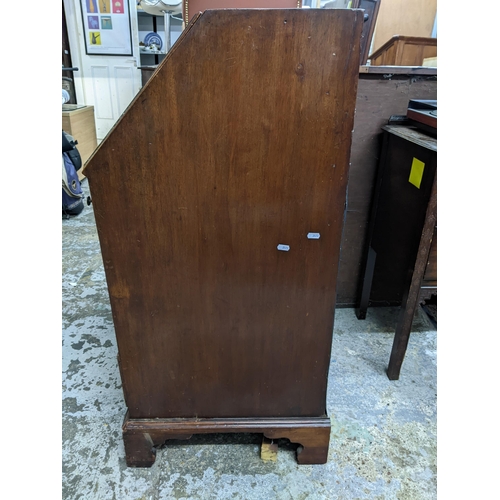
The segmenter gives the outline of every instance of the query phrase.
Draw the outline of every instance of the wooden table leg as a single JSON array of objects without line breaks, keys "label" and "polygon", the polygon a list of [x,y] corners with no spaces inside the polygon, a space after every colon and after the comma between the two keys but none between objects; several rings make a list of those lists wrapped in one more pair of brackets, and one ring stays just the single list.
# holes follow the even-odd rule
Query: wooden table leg
[{"label": "wooden table leg", "polygon": [[437,219],[437,175],[433,184],[431,195],[427,209],[425,221],[420,241],[416,260],[408,292],[403,299],[400,316],[397,325],[387,373],[389,380],[398,380],[401,368],[407,347],[414,315],[419,302],[420,290],[422,280],[424,275],[433,235]]},{"label": "wooden table leg", "polygon": [[407,348],[409,340],[413,318],[418,301],[418,293],[416,299],[412,294],[408,294],[403,300],[394,338],[387,374],[390,380],[398,380],[399,378],[401,368]]}]

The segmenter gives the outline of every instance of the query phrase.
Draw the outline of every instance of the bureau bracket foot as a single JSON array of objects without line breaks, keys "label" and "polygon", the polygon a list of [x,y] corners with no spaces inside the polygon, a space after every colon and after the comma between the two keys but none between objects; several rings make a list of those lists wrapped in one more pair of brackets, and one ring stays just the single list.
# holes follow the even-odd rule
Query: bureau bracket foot
[{"label": "bureau bracket foot", "polygon": [[223,433],[261,433],[269,439],[287,438],[292,442],[300,445],[297,451],[297,463],[302,464],[323,464],[327,462],[331,423],[329,417],[247,418],[187,419],[130,419],[127,413],[122,429],[125,448],[127,465],[131,467],[150,467],[154,464],[156,457],[156,448],[171,439],[188,439],[194,434]]}]

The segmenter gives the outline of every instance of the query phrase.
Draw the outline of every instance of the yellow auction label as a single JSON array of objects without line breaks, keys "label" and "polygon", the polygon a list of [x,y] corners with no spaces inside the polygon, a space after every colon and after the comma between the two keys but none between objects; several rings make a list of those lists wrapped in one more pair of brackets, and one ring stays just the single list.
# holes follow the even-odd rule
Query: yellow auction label
[{"label": "yellow auction label", "polygon": [[425,163],[415,158],[413,158],[409,179],[409,182],[415,186],[420,189],[420,187],[424,171]]}]

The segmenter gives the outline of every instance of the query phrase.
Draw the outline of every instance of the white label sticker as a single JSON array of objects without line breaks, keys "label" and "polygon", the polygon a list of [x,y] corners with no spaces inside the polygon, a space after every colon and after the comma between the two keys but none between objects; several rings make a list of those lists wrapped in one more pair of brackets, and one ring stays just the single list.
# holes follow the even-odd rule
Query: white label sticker
[{"label": "white label sticker", "polygon": [[310,239],[320,239],[320,233],[313,233],[311,232],[307,234],[307,238]]},{"label": "white label sticker", "polygon": [[278,243],[277,249],[281,251],[288,251],[290,250],[290,246],[289,245],[279,244]]}]

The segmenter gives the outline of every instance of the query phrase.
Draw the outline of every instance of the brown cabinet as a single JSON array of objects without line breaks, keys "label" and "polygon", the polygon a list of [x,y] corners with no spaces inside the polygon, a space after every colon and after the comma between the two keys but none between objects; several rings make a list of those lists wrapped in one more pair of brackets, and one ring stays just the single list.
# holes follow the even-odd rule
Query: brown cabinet
[{"label": "brown cabinet", "polygon": [[[78,141],[77,147],[82,159],[82,164],[84,164],[94,151],[97,146],[96,129],[94,115],[94,106],[65,104],[62,110],[62,129],[73,137]],[[81,169],[78,173],[81,180],[84,177]]]},{"label": "brown cabinet", "polygon": [[424,59],[437,57],[437,38],[407,36],[395,35],[377,50],[369,56],[370,64],[374,66],[386,65],[407,66],[423,66]]},{"label": "brown cabinet", "polygon": [[151,466],[155,459],[155,446],[169,439],[213,432],[260,432],[271,438],[283,437],[301,445],[298,463],[323,463],[327,460],[330,429],[326,408],[326,393],[335,306],[337,276],[345,203],[359,66],[362,11],[301,9],[208,10],[193,19],[156,72],[100,146],[85,169],[90,184],[117,339],[121,375],[128,411],[123,430],[128,465]]}]

